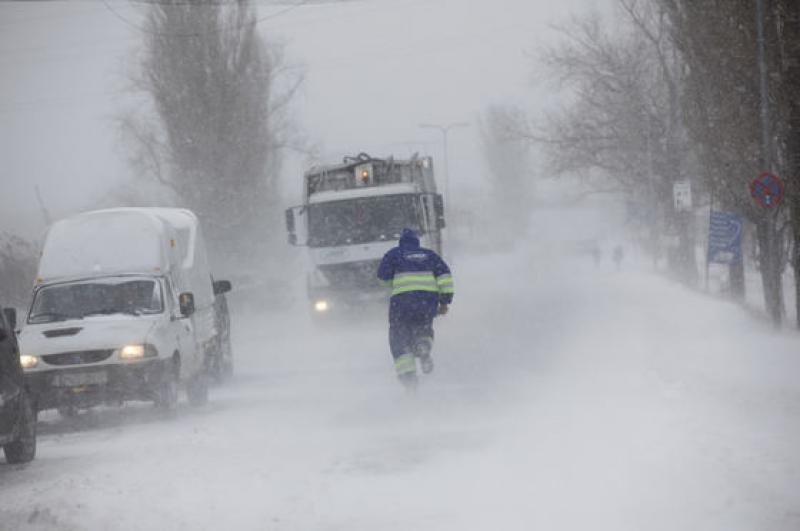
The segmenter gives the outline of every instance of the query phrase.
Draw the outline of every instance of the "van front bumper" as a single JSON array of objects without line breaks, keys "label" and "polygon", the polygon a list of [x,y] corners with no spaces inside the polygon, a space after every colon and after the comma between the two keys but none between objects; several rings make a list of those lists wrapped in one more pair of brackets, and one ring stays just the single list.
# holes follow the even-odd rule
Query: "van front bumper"
[{"label": "van front bumper", "polygon": [[131,400],[153,400],[159,387],[164,379],[170,377],[169,365],[166,360],[156,359],[128,364],[109,364],[29,372],[25,376],[28,387],[39,411],[53,408],[70,407],[86,408],[104,404],[113,404]]}]

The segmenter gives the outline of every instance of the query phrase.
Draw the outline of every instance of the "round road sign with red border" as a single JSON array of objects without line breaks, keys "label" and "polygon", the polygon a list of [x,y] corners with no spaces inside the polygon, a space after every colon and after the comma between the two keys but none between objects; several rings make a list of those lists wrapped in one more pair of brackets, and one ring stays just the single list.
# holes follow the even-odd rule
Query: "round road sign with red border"
[{"label": "round road sign with red border", "polygon": [[771,208],[777,206],[782,200],[784,193],[784,186],[782,180],[773,174],[765,171],[752,181],[750,188],[751,195],[763,208]]}]

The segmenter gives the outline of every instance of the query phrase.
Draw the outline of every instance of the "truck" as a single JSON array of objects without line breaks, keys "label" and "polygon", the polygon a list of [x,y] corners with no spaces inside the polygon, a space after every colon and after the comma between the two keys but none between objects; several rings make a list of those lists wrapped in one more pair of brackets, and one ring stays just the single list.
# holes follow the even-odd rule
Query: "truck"
[{"label": "truck", "polygon": [[20,358],[37,410],[54,409],[69,417],[78,410],[102,404],[118,404],[128,400],[153,401],[160,409],[175,410],[179,386],[184,384],[190,405],[204,405],[208,395],[208,361],[220,346],[214,311],[215,295],[231,289],[228,281],[212,281],[199,219],[190,210],[161,208],[120,208],[83,213],[57,222],[49,229],[42,252],[30,307],[20,336],[21,354]]},{"label": "truck", "polygon": [[411,228],[419,234],[422,245],[441,254],[445,224],[444,202],[436,187],[432,158],[415,155],[408,159],[376,158],[362,153],[354,157],[345,157],[341,163],[311,167],[304,175],[302,204],[285,210],[289,244],[307,247],[306,285],[310,310],[317,317],[368,306],[372,303],[386,300],[388,292],[375,275],[382,256],[396,244],[403,228]]}]

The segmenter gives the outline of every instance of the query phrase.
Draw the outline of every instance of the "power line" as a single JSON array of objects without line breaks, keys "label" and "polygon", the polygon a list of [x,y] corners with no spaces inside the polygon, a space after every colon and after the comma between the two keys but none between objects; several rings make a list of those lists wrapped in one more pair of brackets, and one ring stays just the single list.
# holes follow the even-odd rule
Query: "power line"
[{"label": "power line", "polygon": [[11,21],[3,20],[0,24],[0,28],[14,27],[25,23],[39,21],[72,18],[83,16],[96,12],[95,6],[93,6],[89,9],[84,11],[78,11],[67,13],[41,15],[37,15],[26,17],[12,17]]},{"label": "power line", "polygon": [[[66,50],[95,46],[104,42],[109,39],[94,39],[96,40],[75,42],[64,45],[59,45],[54,49],[54,45],[41,45],[30,47],[0,49],[0,62],[6,62],[16,58],[3,57],[22,54],[37,54],[46,55],[56,52],[60,53]],[[30,17],[18,20],[23,22],[40,20],[61,19],[89,15],[95,13],[100,14],[108,9],[103,7],[103,2],[96,5],[101,11],[94,10],[63,14],[52,16]],[[306,6],[361,3],[363,0],[307,0],[300,5]],[[127,0],[131,4],[189,5],[191,2],[173,3],[167,4],[163,1],[157,0]],[[405,4],[401,2],[392,2],[392,7],[404,9],[409,5],[428,4],[433,0],[405,0]],[[320,22],[329,23],[338,19],[336,17],[327,16],[308,19],[304,17],[300,23],[304,25]],[[295,9],[300,6],[295,2],[290,6],[268,16],[275,18],[291,9]],[[133,24],[135,29],[142,31],[151,31],[137,25],[123,15],[125,25]],[[370,9],[361,9],[358,13],[366,13],[384,9],[384,5],[374,6]],[[287,5],[289,1],[270,1],[267,5]],[[264,5],[258,0],[251,0],[246,3],[253,5]],[[215,3],[214,5],[230,4],[230,0],[220,0],[219,4]],[[301,66],[287,68],[290,69],[305,68]],[[117,9],[115,14],[122,15]],[[0,22],[0,28],[6,26]],[[191,5],[199,5],[192,2]],[[48,59],[53,62],[56,59]]]},{"label": "power line", "polygon": [[41,110],[47,107],[57,106],[64,107],[64,104],[70,104],[69,110],[75,105],[87,104],[96,102],[95,98],[105,96],[116,96],[131,93],[131,91],[93,91],[68,95],[49,97],[45,97],[22,100],[12,101],[0,104],[0,115],[33,110]]},{"label": "power line", "polygon": [[[160,36],[171,37],[197,37],[217,33],[228,30],[238,30],[248,24],[257,25],[265,21],[279,17],[307,4],[310,0],[299,0],[276,12],[235,26],[222,27],[202,32],[190,32],[186,33],[166,32],[161,32],[153,31],[134,22],[127,18],[114,8],[108,0],[101,0],[106,9],[122,22],[131,27],[143,33]],[[217,7],[229,4],[229,2],[215,2],[203,5],[189,2],[172,3],[154,1],[150,2],[137,2],[142,3],[161,5],[165,7],[172,6],[176,6]]]},{"label": "power line", "polygon": [[[181,1],[171,0],[127,0],[131,3],[168,6],[186,6],[188,5],[201,7],[204,6],[214,6],[229,5],[235,2],[253,5],[259,5],[265,3],[260,0],[204,0],[200,3],[196,0],[185,0]],[[346,3],[361,2],[366,0],[307,0],[305,4],[341,4]],[[287,0],[273,0],[266,2],[269,5],[293,5],[295,2]]]}]

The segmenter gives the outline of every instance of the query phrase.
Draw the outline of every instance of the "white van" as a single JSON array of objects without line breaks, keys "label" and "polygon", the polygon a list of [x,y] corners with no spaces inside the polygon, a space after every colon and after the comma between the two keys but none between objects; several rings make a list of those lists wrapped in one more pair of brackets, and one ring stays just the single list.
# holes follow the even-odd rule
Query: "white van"
[{"label": "white van", "polygon": [[176,406],[179,383],[184,383],[190,404],[201,405],[207,401],[208,386],[204,361],[208,350],[215,346],[214,292],[204,243],[197,218],[188,209],[122,208],[84,213],[55,223],[47,235],[41,258],[30,310],[20,337],[21,361],[38,410],[55,408],[67,416],[77,410],[105,403],[117,404],[129,400],[153,400],[159,408],[172,409]]}]

